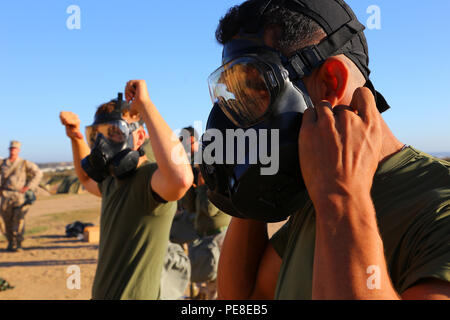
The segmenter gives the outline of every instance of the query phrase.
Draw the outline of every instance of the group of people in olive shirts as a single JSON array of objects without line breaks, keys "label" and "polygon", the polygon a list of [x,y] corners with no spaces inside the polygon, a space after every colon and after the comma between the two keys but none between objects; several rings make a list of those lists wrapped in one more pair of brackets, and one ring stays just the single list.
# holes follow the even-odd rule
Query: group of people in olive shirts
[{"label": "group of people in olive shirts", "polygon": [[[304,196],[286,224],[272,239],[268,239],[266,222],[249,219],[232,218],[220,251],[217,281],[219,299],[449,299],[450,292],[450,165],[400,142],[392,133],[379,112],[383,99],[370,83],[367,46],[362,29],[350,7],[342,0],[249,0],[229,10],[216,31],[217,40],[226,47],[224,58],[231,58],[217,73],[254,60],[255,65],[284,55],[291,67],[275,79],[273,67],[258,79],[267,79],[267,85],[252,91],[255,101],[237,91],[232,95],[218,85],[216,94],[225,99],[216,101],[233,124],[261,119],[270,121],[269,115],[232,101],[240,99],[251,107],[260,102],[269,103],[271,109],[282,113],[277,104],[290,99],[256,99],[279,81],[304,83],[291,93],[306,92],[313,105],[305,110],[297,144],[302,177],[294,177],[306,185]],[[125,97],[130,104],[119,119],[112,115],[113,106],[106,104],[99,108],[94,133],[85,142],[77,115],[62,111],[60,118],[71,141],[76,172],[81,182],[89,192],[102,197],[101,230],[98,264],[93,287],[93,299],[160,299],[161,276],[170,236],[174,242],[179,234],[173,230],[178,200],[195,191],[196,199],[176,220],[192,221],[192,211],[195,206],[197,233],[201,238],[224,236],[222,223],[201,229],[201,212],[210,212],[203,184],[193,190],[194,172],[190,162],[186,151],[179,140],[171,139],[173,133],[150,99],[145,81],[133,80],[126,84]],[[128,142],[126,154],[121,150],[111,163],[112,175],[98,177],[106,171],[89,170],[98,166],[96,155],[113,146],[102,140],[104,126],[119,126]],[[141,148],[149,136],[155,162],[150,162]],[[132,162],[133,173],[119,180],[118,175]],[[243,86],[252,84],[235,77],[229,79]],[[326,51],[342,42],[342,46],[333,54]],[[196,239],[191,239],[189,251],[195,252]],[[260,73],[260,68],[252,68],[252,75]]]}]

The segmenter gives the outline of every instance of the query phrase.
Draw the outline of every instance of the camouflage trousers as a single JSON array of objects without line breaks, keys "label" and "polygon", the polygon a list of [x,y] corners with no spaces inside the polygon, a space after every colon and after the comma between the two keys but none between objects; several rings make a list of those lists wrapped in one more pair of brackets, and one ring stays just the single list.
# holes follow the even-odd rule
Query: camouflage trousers
[{"label": "camouflage trousers", "polygon": [[201,238],[189,246],[189,257],[191,261],[191,279],[197,290],[192,290],[198,292],[194,298],[197,300],[217,300],[218,297],[217,292],[217,273],[220,254],[226,234],[226,230],[224,230],[216,235]]},{"label": "camouflage trousers", "polygon": [[4,211],[0,209],[0,214],[2,218],[0,221],[0,229],[7,239],[8,243],[13,246],[17,246],[19,244],[24,240],[25,224],[25,216],[28,210],[28,207],[6,207]]}]

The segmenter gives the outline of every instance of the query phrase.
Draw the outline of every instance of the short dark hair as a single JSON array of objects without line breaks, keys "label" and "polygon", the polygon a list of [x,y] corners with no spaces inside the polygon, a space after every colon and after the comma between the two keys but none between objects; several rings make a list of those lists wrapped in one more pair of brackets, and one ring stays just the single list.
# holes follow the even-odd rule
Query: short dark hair
[{"label": "short dark hair", "polygon": [[[265,31],[272,29],[276,32],[276,40],[274,38],[275,48],[284,53],[290,53],[311,45],[319,43],[322,39],[326,37],[326,33],[320,25],[310,18],[302,14],[288,9],[275,3],[270,5],[265,11],[261,19],[261,27]],[[248,0],[240,5],[232,7],[220,21],[216,33],[216,38],[219,43],[223,45],[230,41],[233,37],[237,35],[242,28],[248,24],[249,20],[254,19],[254,12],[262,12],[267,1],[255,0]]]},{"label": "short dark hair", "polygon": [[[108,115],[112,113],[116,110],[116,101],[112,101],[108,102],[101,105],[97,108],[95,115],[95,117],[102,115]],[[135,122],[139,122],[143,126],[144,122],[142,118],[139,114],[132,115],[129,108],[126,108],[122,110],[122,118],[125,120]]]},{"label": "short dark hair", "polygon": [[185,130],[189,132],[190,136],[195,138],[195,140],[198,140],[198,134],[195,129],[191,126],[185,128],[182,130]]}]

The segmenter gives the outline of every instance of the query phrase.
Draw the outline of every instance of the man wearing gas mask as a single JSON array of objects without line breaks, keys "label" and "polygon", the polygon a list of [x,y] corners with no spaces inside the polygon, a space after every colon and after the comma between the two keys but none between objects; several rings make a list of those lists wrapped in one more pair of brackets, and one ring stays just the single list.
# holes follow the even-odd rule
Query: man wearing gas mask
[{"label": "man wearing gas mask", "polygon": [[[214,105],[206,129],[225,133],[233,129],[278,131],[279,147],[270,150],[279,155],[279,171],[274,175],[262,175],[263,162],[253,163],[248,160],[251,152],[262,148],[261,140],[244,148],[246,163],[223,161],[201,164],[202,173],[209,188],[209,199],[220,209],[233,216],[221,253],[218,278],[219,299],[442,299],[450,296],[450,166],[398,141],[379,114],[390,108],[369,80],[368,49],[362,26],[344,0],[251,0],[231,9],[221,21],[216,33],[217,40],[223,45],[223,65],[209,77],[210,91]],[[267,234],[267,223],[281,221],[289,217],[289,222],[269,241]],[[205,135],[202,146],[204,153],[214,141]],[[237,148],[233,139],[221,152],[226,153]]]},{"label": "man wearing gas mask", "polygon": [[[179,160],[187,158],[184,150],[150,99],[145,81],[134,80],[127,83],[125,91],[126,102],[120,93],[117,99],[99,107],[95,116],[94,124],[86,128],[86,144],[80,131],[80,122],[77,115],[70,112],[61,112],[60,119],[72,144],[75,170],[80,181],[89,193],[102,197],[99,253],[98,264],[92,291],[93,299],[136,299],[153,300],[159,298],[161,273],[168,244],[170,227],[176,210],[176,203],[192,185],[193,176],[190,164]],[[157,164],[148,162],[143,146],[147,136],[142,123],[146,125]]]},{"label": "man wearing gas mask", "polygon": [[193,157],[196,152],[198,152],[198,134],[193,127],[187,127],[183,129],[179,138],[184,147],[193,171],[194,177],[194,182],[190,189],[186,193],[183,198],[178,201],[178,211],[174,219],[171,230],[170,237],[172,242],[182,245],[192,242],[197,237],[194,226],[196,193],[195,189],[197,185],[197,170],[193,163]]}]

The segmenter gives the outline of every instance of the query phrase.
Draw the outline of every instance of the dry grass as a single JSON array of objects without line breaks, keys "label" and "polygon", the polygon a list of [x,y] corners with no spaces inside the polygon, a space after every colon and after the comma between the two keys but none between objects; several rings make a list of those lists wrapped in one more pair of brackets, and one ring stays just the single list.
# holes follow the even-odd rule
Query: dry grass
[{"label": "dry grass", "polygon": [[99,213],[97,209],[89,209],[87,210],[80,210],[49,214],[37,217],[27,222],[27,226],[26,235],[39,235],[45,233],[50,229],[55,230],[60,230],[58,234],[64,235],[66,225],[74,222],[79,221],[85,223],[89,223],[98,224],[99,220]]}]

